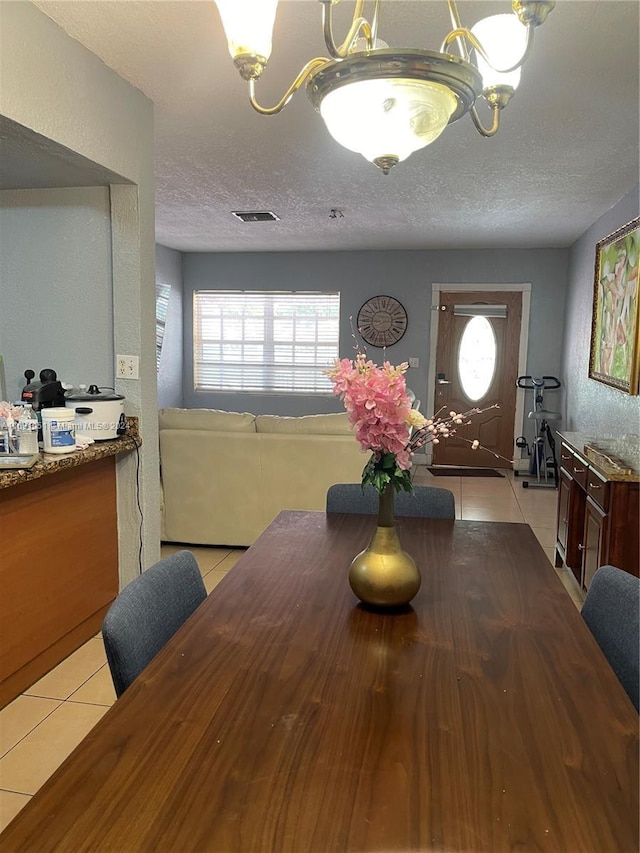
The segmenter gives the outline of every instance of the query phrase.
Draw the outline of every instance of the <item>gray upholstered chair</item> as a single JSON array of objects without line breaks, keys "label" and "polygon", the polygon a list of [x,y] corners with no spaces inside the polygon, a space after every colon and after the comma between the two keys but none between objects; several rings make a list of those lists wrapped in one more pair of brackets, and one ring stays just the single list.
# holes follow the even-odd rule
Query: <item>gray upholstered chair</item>
[{"label": "gray upholstered chair", "polygon": [[119,698],[152,659],[208,595],[196,560],[191,552],[182,550],[160,561],[143,573],[122,590],[106,614],[102,628],[102,633],[108,662],[116,693]]},{"label": "gray upholstered chair", "polygon": [[[414,486],[414,493],[400,492],[395,494],[395,515],[399,517],[405,516],[455,519],[455,501],[453,493],[447,489],[423,486]],[[377,514],[379,505],[378,492],[371,486],[363,487],[359,484],[335,484],[328,489],[326,503],[326,512],[333,512],[367,514]]]},{"label": "gray upholstered chair", "polygon": [[608,565],[599,568],[594,575],[581,611],[584,619],[625,690],[638,710],[639,706],[640,636],[640,579],[615,567]]}]

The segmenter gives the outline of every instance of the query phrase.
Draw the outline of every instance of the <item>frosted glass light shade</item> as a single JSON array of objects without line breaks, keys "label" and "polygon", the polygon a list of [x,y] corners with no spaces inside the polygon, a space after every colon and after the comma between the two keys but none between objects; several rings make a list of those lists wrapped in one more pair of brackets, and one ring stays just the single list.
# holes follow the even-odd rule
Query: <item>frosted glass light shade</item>
[{"label": "frosted glass light shade", "polygon": [[350,150],[360,153],[370,162],[383,157],[394,157],[400,161],[434,141],[444,130],[457,105],[456,95],[443,84],[398,78],[365,80],[338,87],[325,95],[319,109],[329,131],[336,141]]},{"label": "frosted glass light shade", "polygon": [[509,68],[519,62],[525,51],[527,39],[527,31],[514,14],[502,14],[484,18],[472,27],[471,31],[478,40],[491,60],[491,65],[486,62],[480,54],[476,51],[477,66],[482,75],[484,89],[494,86],[510,86],[515,90],[519,84],[521,73],[520,69],[507,73],[496,72],[492,66],[499,69]]},{"label": "frosted glass light shade", "polygon": [[238,56],[247,54],[261,57],[266,60],[270,57],[272,46],[272,36],[278,0],[216,0],[228,43],[229,52],[234,59]]}]

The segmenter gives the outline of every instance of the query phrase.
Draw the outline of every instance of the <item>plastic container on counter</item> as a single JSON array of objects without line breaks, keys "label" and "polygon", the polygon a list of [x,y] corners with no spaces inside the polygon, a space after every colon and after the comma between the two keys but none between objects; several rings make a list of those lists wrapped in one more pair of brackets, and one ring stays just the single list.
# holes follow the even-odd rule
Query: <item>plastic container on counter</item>
[{"label": "plastic container on counter", "polygon": [[41,408],[43,443],[44,453],[61,454],[72,452],[76,450],[75,429],[75,412],[71,409],[61,407]]},{"label": "plastic container on counter", "polygon": [[39,423],[36,415],[30,404],[24,404],[22,412],[17,422],[18,450],[19,454],[33,454],[38,453],[38,435]]}]

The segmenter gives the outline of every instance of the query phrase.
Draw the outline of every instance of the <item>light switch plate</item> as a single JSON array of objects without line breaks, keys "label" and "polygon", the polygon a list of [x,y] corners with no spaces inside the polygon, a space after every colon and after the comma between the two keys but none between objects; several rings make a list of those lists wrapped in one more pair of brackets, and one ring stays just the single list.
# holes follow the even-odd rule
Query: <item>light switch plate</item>
[{"label": "light switch plate", "polygon": [[409,367],[412,368],[419,368],[419,358],[415,357],[409,357]]}]

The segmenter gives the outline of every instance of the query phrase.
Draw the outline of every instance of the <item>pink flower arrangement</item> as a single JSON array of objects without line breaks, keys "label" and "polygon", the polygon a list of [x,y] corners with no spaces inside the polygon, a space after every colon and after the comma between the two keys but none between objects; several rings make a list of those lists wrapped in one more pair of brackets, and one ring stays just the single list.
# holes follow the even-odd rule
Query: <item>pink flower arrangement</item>
[{"label": "pink flower arrangement", "polygon": [[21,406],[16,406],[6,401],[0,401],[0,417],[5,418],[12,418],[17,421],[19,417],[23,410]]},{"label": "pink flower arrangement", "polygon": [[406,387],[404,375],[408,365],[404,363],[395,367],[386,360],[382,367],[378,367],[362,353],[358,353],[355,360],[344,359],[336,361],[333,369],[326,371],[334,385],[334,393],[341,395],[351,424],[355,427],[357,439],[363,450],[370,450],[377,454],[390,453],[395,454],[397,466],[406,471],[411,465],[410,452],[408,446],[412,410]]},{"label": "pink flower arrangement", "polygon": [[[335,393],[341,397],[361,448],[373,453],[363,472],[362,484],[374,486],[381,495],[390,483],[396,490],[413,491],[410,470],[414,451],[430,442],[436,444],[443,438],[455,435],[458,425],[471,423],[470,417],[487,409],[474,408],[464,413],[449,412],[448,417],[440,416],[441,409],[432,419],[427,419],[419,412],[411,408],[404,375],[409,366],[406,362],[394,367],[386,360],[381,368],[358,351],[354,360],[340,358],[325,373],[332,381]],[[479,440],[469,441],[473,450],[480,447]]]}]

